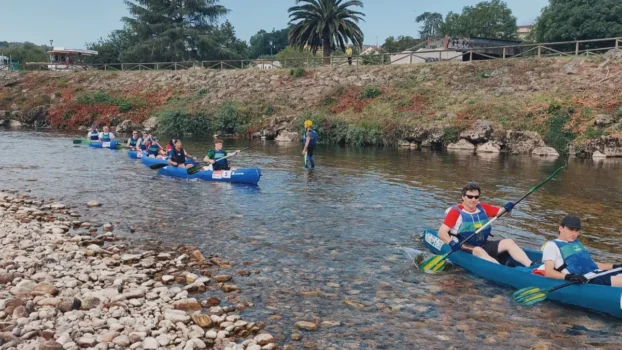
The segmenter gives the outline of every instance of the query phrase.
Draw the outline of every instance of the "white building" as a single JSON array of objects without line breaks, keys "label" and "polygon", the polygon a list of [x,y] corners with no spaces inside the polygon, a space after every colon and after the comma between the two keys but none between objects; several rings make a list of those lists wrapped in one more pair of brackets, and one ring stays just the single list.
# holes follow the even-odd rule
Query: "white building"
[{"label": "white building", "polygon": [[255,68],[260,69],[276,69],[281,68],[281,64],[279,61],[267,60],[256,60],[255,62],[254,60],[255,66]]},{"label": "white building", "polygon": [[3,70],[9,70],[10,68],[11,63],[9,57],[3,56],[0,55],[0,71]]}]

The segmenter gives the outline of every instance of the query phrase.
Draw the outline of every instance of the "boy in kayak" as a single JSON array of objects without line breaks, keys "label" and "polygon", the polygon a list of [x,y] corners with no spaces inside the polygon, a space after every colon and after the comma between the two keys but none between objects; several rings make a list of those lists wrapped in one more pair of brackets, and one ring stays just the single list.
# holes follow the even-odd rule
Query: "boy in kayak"
[{"label": "boy in kayak", "polygon": [[312,121],[307,119],[304,123],[305,131],[304,141],[304,145],[302,153],[305,157],[305,168],[308,168],[308,164],[310,164],[311,168],[314,168],[315,166],[313,155],[317,140],[317,132],[312,129]]},{"label": "boy in kayak", "polygon": [[[582,275],[599,270],[607,270],[622,267],[622,264],[607,264],[595,262],[586,249],[577,239],[581,229],[581,223],[579,217],[568,215],[563,218],[559,226],[559,235],[557,239],[547,242],[543,247],[543,257],[545,276],[551,278],[584,283],[588,282],[587,278]],[[597,277],[589,281],[590,284],[596,284],[622,287],[622,273],[619,272]]]},{"label": "boy in kayak", "polygon": [[[215,148],[208,151],[207,155],[205,156],[203,160],[208,163],[212,164],[213,170],[231,170],[230,166],[227,159],[221,159],[227,157],[228,153],[222,149],[223,141],[219,139],[214,140]],[[232,156],[237,154],[241,151],[237,150],[230,156]]]},{"label": "boy in kayak", "polygon": [[[441,240],[450,246],[453,251],[461,249],[459,243],[488,222],[489,218],[498,215],[502,209],[509,214],[514,207],[514,203],[508,202],[501,208],[479,201],[481,190],[478,183],[469,183],[462,190],[462,204],[446,209],[446,216],[438,232]],[[491,227],[488,226],[468,240],[461,248],[480,258],[499,264],[504,264],[508,259],[508,255],[525,266],[531,266],[532,262],[526,254],[512,239],[488,240],[491,235]]]},{"label": "boy in kayak", "polygon": [[103,129],[103,130],[99,135],[99,141],[105,142],[109,142],[115,139],[115,135],[111,132],[110,131],[108,126],[104,126]]},{"label": "boy in kayak", "polygon": [[180,140],[176,140],[175,144],[175,148],[172,149],[168,156],[168,164],[174,167],[187,168],[191,168],[194,164],[186,164],[186,158],[191,157],[194,161],[198,161],[189,154],[182,148],[182,144]]},{"label": "boy in kayak", "polygon": [[132,132],[132,136],[128,139],[127,143],[127,147],[131,150],[137,150],[138,148],[138,143],[140,140],[137,129]]},{"label": "boy in kayak", "polygon": [[87,139],[91,141],[98,141],[99,139],[99,133],[95,125],[92,125],[90,130],[87,134]]}]

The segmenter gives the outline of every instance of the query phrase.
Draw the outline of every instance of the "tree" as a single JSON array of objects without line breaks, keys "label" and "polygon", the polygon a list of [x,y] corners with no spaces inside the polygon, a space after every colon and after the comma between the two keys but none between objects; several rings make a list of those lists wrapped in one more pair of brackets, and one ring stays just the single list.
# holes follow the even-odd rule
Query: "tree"
[{"label": "tree", "polygon": [[21,63],[30,62],[49,62],[49,57],[44,47],[40,46],[34,44],[29,42],[24,43],[8,43],[7,47],[0,48],[0,55],[10,57],[12,61],[23,62]]},{"label": "tree", "polygon": [[395,53],[404,51],[414,47],[420,44],[426,40],[420,39],[416,39],[409,36],[399,36],[397,39],[390,35],[385,41],[383,45],[381,46],[384,51],[388,53]]},{"label": "tree", "polygon": [[311,52],[307,50],[298,50],[289,46],[287,46],[276,54],[276,57],[284,68],[297,68],[320,65],[321,59]]},{"label": "tree", "polygon": [[125,0],[132,17],[123,17],[122,20],[127,26],[132,35],[133,45],[123,53],[122,59],[138,62],[164,62],[198,60],[207,59],[219,56],[231,56],[231,50],[217,42],[215,33],[218,29],[215,22],[229,11],[225,7],[217,4],[219,0],[186,0],[182,1],[160,0]]},{"label": "tree", "polygon": [[235,29],[227,19],[215,32],[215,36],[216,42],[220,45],[221,49],[216,55],[215,59],[233,57],[244,58],[248,57],[249,48],[246,42],[236,37]]},{"label": "tree", "polygon": [[[250,38],[250,57],[255,58],[271,54],[273,55],[284,49],[288,44],[288,40],[289,28],[285,28],[277,31],[274,28],[271,33],[264,30],[259,31]],[[270,46],[270,42],[272,42],[272,47]]]},{"label": "tree", "polygon": [[[478,3],[474,6],[468,6],[463,8],[462,13],[458,14],[450,11],[446,16],[444,20],[438,22],[436,33],[442,35],[491,38],[498,39],[513,39],[517,38],[518,30],[516,22],[516,17],[512,16],[512,11],[508,8],[506,3],[500,0],[493,0]],[[425,21],[434,14],[423,17],[419,16],[424,22],[424,29],[422,33],[426,31]]]},{"label": "tree", "polygon": [[307,45],[314,54],[322,47],[325,64],[331,63],[329,57],[337,47],[345,52],[346,41],[351,41],[355,47],[362,47],[364,36],[362,31],[357,24],[364,19],[364,13],[350,9],[354,7],[363,7],[362,1],[358,0],[296,0],[297,5],[288,9],[290,20],[289,24],[293,26],[289,33],[289,41],[291,46],[302,51]]},{"label": "tree", "polygon": [[423,29],[419,31],[421,38],[433,37],[439,35],[439,28],[443,20],[443,16],[439,13],[424,12],[420,15],[416,17],[415,22],[419,23],[423,22]]},{"label": "tree", "polygon": [[108,63],[119,63],[123,62],[122,58],[125,51],[130,49],[132,44],[132,36],[130,31],[126,28],[121,30],[116,30],[110,33],[107,39],[100,38],[98,42],[94,43],[87,43],[86,48],[90,50],[94,50],[98,52],[98,55],[86,57],[87,62],[92,63],[97,63],[101,64]]},{"label": "tree", "polygon": [[579,40],[602,38],[617,37],[622,36],[622,2],[618,0],[595,0],[591,1],[579,0],[551,0],[548,6],[545,7],[536,22],[536,39],[540,42],[549,42]]},{"label": "tree", "polygon": [[512,11],[508,8],[506,3],[499,0],[492,0],[489,2],[481,2],[474,6],[468,6],[464,8],[459,20],[459,26],[462,32],[460,34],[471,37],[480,37],[502,39],[515,39],[517,36],[517,30],[516,17],[512,16]]}]

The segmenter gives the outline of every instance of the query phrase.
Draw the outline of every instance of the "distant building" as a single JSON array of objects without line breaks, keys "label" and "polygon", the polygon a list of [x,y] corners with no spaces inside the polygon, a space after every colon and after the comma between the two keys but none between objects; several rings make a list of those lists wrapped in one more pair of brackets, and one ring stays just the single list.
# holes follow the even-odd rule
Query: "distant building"
[{"label": "distant building", "polygon": [[279,61],[273,60],[264,60],[260,59],[260,60],[254,60],[255,68],[260,69],[276,69],[281,68],[281,64]]},{"label": "distant building", "polygon": [[519,39],[523,40],[527,40],[528,37],[534,27],[533,25],[524,25],[522,26],[518,26],[518,35]]},{"label": "distant building", "polygon": [[10,68],[10,61],[9,57],[3,56],[0,55],[0,71],[3,70],[9,70]]},{"label": "distant building", "polygon": [[[50,61],[46,67],[50,70],[63,70],[61,71],[69,70],[69,71],[86,69],[87,67],[84,61],[85,58],[91,56],[95,56],[99,53],[93,50],[77,49],[72,49],[61,47],[55,47],[46,53],[49,53]],[[41,65],[38,63],[30,63],[34,65]]]}]

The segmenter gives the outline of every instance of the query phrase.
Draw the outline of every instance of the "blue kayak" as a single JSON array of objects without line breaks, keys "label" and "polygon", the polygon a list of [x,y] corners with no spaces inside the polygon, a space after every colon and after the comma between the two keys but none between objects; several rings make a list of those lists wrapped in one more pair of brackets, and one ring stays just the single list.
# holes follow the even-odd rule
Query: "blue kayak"
[{"label": "blue kayak", "polygon": [[132,159],[138,159],[143,157],[143,153],[146,157],[146,152],[140,151],[129,150],[128,153],[128,157]]},{"label": "blue kayak", "polygon": [[256,184],[259,182],[261,175],[261,170],[258,168],[249,168],[225,171],[226,170],[219,170],[215,171],[207,170],[202,170],[197,173],[192,175],[188,175],[187,169],[168,166],[159,170],[159,174],[162,175],[187,179],[198,179],[206,181],[252,184]]},{"label": "blue kayak", "polygon": [[146,166],[148,167],[154,164],[168,164],[168,160],[164,159],[153,158],[145,156],[140,158],[142,163]]},{"label": "blue kayak", "polygon": [[[568,281],[552,279],[531,273],[534,268],[524,267],[513,267],[491,263],[463,251],[457,251],[448,258],[451,262],[480,277],[496,283],[520,289],[528,287],[536,287],[547,289],[566,283]],[[548,295],[548,299],[608,314],[622,318],[622,288],[591,284],[572,285],[552,292]],[[448,253],[451,248],[439,239],[437,231],[431,230],[425,230],[423,234],[423,242],[429,250],[438,255]],[[532,261],[540,261],[543,253],[537,251],[524,250]]]},{"label": "blue kayak", "polygon": [[91,141],[89,144],[90,147],[99,148],[109,148],[113,149],[116,148],[119,143],[117,140],[113,140],[108,142],[95,141]]}]

